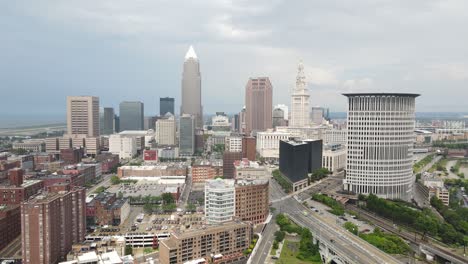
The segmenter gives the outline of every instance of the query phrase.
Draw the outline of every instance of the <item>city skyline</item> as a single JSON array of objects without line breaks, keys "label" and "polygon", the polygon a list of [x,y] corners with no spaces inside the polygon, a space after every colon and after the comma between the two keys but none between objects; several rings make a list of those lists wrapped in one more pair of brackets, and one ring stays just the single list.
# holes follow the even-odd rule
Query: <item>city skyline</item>
[{"label": "city skyline", "polygon": [[[5,112],[17,106],[35,105],[37,114],[52,114],[64,108],[62,98],[70,94],[86,94],[101,97],[101,105],[117,108],[119,101],[140,100],[144,102],[149,113],[158,113],[157,97],[174,97],[180,106],[180,62],[188,46],[193,44],[203,59],[203,99],[205,112],[213,113],[221,109],[227,112],[238,112],[243,106],[244,80],[250,76],[269,76],[276,88],[273,104],[290,103],[287,99],[294,84],[295,71],[294,67],[299,59],[303,58],[312,99],[334,111],[344,111],[346,102],[339,94],[346,92],[394,90],[421,94],[419,111],[464,111],[463,98],[468,95],[463,83],[468,79],[468,67],[466,59],[467,45],[462,31],[467,19],[462,12],[467,3],[425,1],[421,3],[388,3],[380,7],[364,1],[339,7],[332,3],[303,3],[300,10],[284,2],[259,2],[250,12],[243,3],[228,4],[208,2],[188,10],[204,11],[203,15],[189,16],[171,3],[160,5],[147,3],[144,8],[128,6],[123,2],[109,4],[97,3],[95,11],[81,3],[60,3],[44,2],[39,4],[22,1],[3,3],[1,21],[10,29],[4,32],[5,42],[0,52],[4,58],[0,64],[3,69],[0,78],[4,82],[3,95],[12,98],[0,106],[0,111]],[[273,20],[277,13],[291,9],[299,13],[296,18],[286,16],[281,22],[284,26]],[[158,14],[169,29],[152,26]],[[313,45],[306,39],[302,39],[306,28],[317,28],[306,32],[313,38]],[[14,96],[19,91],[32,96],[20,99]],[[165,15],[180,12],[175,20]],[[248,15],[255,17],[260,22],[254,25]],[[283,30],[293,26],[298,27],[289,33]],[[287,35],[288,45],[279,36]],[[24,113],[26,106],[16,110]],[[87,63],[92,55],[94,64]],[[62,40],[57,40],[56,35],[63,35]],[[460,95],[449,100],[452,94]],[[202,20],[194,24],[192,19]]]}]

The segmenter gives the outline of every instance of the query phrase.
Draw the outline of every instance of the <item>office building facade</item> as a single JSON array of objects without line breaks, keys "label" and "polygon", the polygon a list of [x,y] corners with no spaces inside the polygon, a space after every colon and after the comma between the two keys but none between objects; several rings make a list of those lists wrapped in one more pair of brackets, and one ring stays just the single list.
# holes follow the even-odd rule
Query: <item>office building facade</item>
[{"label": "office building facade", "polygon": [[175,110],[174,103],[175,102],[174,98],[166,97],[162,98],[160,98],[160,116],[163,116],[169,113],[173,115],[175,115],[175,113],[174,108]]},{"label": "office building facade", "polygon": [[292,139],[292,140],[280,140],[279,161],[279,169],[283,175],[285,175],[293,185],[293,191],[297,191],[308,186],[309,183],[308,178],[309,174],[314,172],[316,170],[322,168],[322,140],[310,140],[304,141]]},{"label": "office building facade", "polygon": [[246,103],[246,134],[254,133],[272,128],[272,85],[268,77],[261,77],[257,78],[250,78],[246,86],[245,105]]},{"label": "office building facade", "polygon": [[106,107],[104,108],[103,117],[103,121],[102,126],[103,124],[102,130],[102,134],[107,135],[113,134],[115,131],[115,126],[114,122],[115,114],[114,109],[110,107]]},{"label": "office building facade", "polygon": [[223,154],[223,175],[225,179],[233,179],[235,175],[235,169],[234,162],[237,160],[241,160],[242,158],[242,152],[231,152],[225,151]]},{"label": "office building facade", "polygon": [[92,96],[67,96],[67,131],[68,135],[80,135],[90,137],[98,137],[100,132],[99,123],[99,98]]},{"label": "office building facade", "polygon": [[413,147],[415,139],[415,99],[419,94],[393,93],[357,93],[355,94],[343,94],[348,97],[347,132],[347,155],[346,176],[343,183],[345,190],[361,194],[368,194],[372,193],[383,198],[410,200],[412,196],[412,186],[415,181],[413,174]]},{"label": "office building facade", "polygon": [[173,115],[169,114],[165,114],[164,118],[159,119],[156,121],[155,136],[155,140],[158,144],[159,145],[175,145],[176,143],[176,121]]},{"label": "office building facade", "polygon": [[137,101],[125,101],[120,103],[119,108],[119,115],[120,113],[119,122],[119,127],[120,131],[131,130],[144,130],[144,103]]},{"label": "office building facade", "polygon": [[179,154],[182,156],[190,156],[194,154],[195,150],[195,117],[191,115],[185,114],[180,117],[179,122]]}]

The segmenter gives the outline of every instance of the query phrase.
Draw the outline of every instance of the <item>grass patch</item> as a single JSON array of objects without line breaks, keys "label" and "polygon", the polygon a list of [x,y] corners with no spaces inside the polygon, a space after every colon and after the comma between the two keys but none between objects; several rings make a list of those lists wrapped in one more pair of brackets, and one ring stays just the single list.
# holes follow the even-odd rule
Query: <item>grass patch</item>
[{"label": "grass patch", "polygon": [[328,211],[331,213],[337,215],[344,215],[345,210],[343,205],[332,198],[322,194],[313,194],[312,197],[313,200],[317,201],[326,205],[329,206],[332,210]]},{"label": "grass patch", "polygon": [[300,249],[300,243],[298,242],[293,242],[285,239],[284,243],[278,263],[291,264],[308,264],[312,263],[315,264],[322,263],[319,255],[313,260],[308,259],[306,260],[301,260],[297,258],[298,253],[299,255]]},{"label": "grass patch", "polygon": [[409,246],[399,237],[395,235],[384,233],[378,229],[374,229],[376,230],[372,233],[368,234],[360,234],[359,237],[360,237],[369,243],[373,245],[386,253],[391,254],[402,254],[402,255],[406,254],[411,250]]},{"label": "grass patch", "polygon": [[143,251],[144,254],[149,254],[157,251],[157,250],[150,247],[145,247]]},{"label": "grass patch", "polygon": [[276,253],[277,249],[275,249],[272,247],[270,252],[270,256],[271,254],[272,256],[276,255]]}]

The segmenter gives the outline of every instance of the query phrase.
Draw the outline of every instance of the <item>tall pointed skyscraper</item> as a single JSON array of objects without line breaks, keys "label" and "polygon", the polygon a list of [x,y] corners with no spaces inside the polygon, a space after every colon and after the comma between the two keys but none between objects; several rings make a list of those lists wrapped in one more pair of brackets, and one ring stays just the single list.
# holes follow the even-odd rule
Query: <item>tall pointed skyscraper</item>
[{"label": "tall pointed skyscraper", "polygon": [[294,127],[304,127],[309,126],[310,122],[309,113],[309,97],[310,97],[305,77],[304,68],[302,61],[298,64],[298,73],[296,79],[296,86],[292,93],[291,98],[291,117],[289,121],[289,126]]},{"label": "tall pointed skyscraper", "polygon": [[201,77],[200,72],[199,61],[195,52],[192,46],[191,46],[186,54],[183,68],[182,79],[182,91],[181,112],[181,116],[184,114],[189,114],[194,116],[195,120],[195,128],[203,128],[203,112],[201,102]]}]

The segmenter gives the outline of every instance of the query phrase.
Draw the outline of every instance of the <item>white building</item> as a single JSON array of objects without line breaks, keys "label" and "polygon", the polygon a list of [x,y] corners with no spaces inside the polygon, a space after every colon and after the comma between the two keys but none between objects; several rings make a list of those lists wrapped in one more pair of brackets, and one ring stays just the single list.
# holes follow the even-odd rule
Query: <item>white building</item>
[{"label": "white building", "polygon": [[155,128],[155,141],[160,145],[175,145],[176,143],[176,122],[174,116],[169,114],[165,119],[160,119],[156,121]]},{"label": "white building", "polygon": [[218,178],[213,180],[207,180],[205,184],[205,214],[206,220],[208,224],[218,224],[223,222],[230,221],[235,214],[235,181],[231,179],[222,179]]},{"label": "white building", "polygon": [[159,148],[157,149],[158,153],[158,157],[161,158],[166,158],[171,159],[178,158],[179,156],[179,148],[177,147],[166,147],[162,148]]},{"label": "white building", "polygon": [[309,97],[310,97],[305,78],[304,67],[301,61],[298,66],[298,73],[296,79],[296,86],[292,93],[291,98],[291,117],[289,121],[289,125],[295,127],[305,127],[310,125],[309,114]]},{"label": "white building", "polygon": [[414,94],[392,93],[358,93],[344,95],[348,97],[348,109],[347,122],[348,126],[347,141],[347,160],[346,177],[343,182],[345,190],[361,194],[375,194],[383,198],[408,200],[412,198],[412,186],[415,181],[413,174],[413,147],[415,140],[415,98],[420,95]]},{"label": "white building", "polygon": [[110,153],[119,155],[120,159],[132,158],[133,156],[137,154],[137,146],[135,138],[131,137],[127,137],[119,135],[113,134],[115,135],[110,135],[109,140],[109,151]]},{"label": "white building", "polygon": [[318,125],[320,126],[298,127],[294,127],[290,126],[286,127],[277,127],[276,130],[278,132],[286,133],[290,135],[290,137],[295,137],[305,139],[321,139],[323,140],[325,132],[330,129],[330,125]]},{"label": "white building", "polygon": [[231,129],[231,124],[228,117],[222,113],[217,113],[217,115],[213,116],[212,119],[212,130],[215,131],[230,131]]},{"label": "white building", "polygon": [[347,130],[345,129],[334,129],[334,128],[325,131],[323,141],[324,139],[324,144],[339,144],[346,145],[347,135]]},{"label": "white building", "polygon": [[85,145],[86,154],[91,155],[96,155],[100,153],[100,138],[92,137],[88,137],[84,139]]},{"label": "white building", "polygon": [[229,137],[225,137],[225,150],[229,152],[242,152],[242,137],[238,136],[227,136]]},{"label": "white building", "polygon": [[268,158],[279,158],[279,140],[287,140],[291,135],[285,132],[275,132],[271,130],[267,131],[263,132],[257,132],[256,147],[257,151],[261,157]]},{"label": "white building", "polygon": [[23,140],[23,142],[14,142],[12,146],[13,149],[23,149],[28,151],[37,152],[44,152],[46,149],[46,144],[44,139],[26,139],[28,140]]},{"label": "white building", "polygon": [[346,165],[346,150],[344,146],[345,145],[339,145],[335,144],[333,145],[324,145],[323,149],[322,158],[322,167],[326,168],[331,172],[334,174],[341,171],[345,169]]},{"label": "white building", "polygon": [[137,150],[142,150],[146,147],[151,147],[151,143],[154,139],[154,130],[150,129],[151,130],[128,130],[120,132],[119,135],[122,137],[130,137],[135,139],[137,147]]},{"label": "white building", "polygon": [[320,107],[312,107],[311,110],[310,114],[311,120],[313,124],[318,125],[322,124],[324,120],[324,109]]}]

